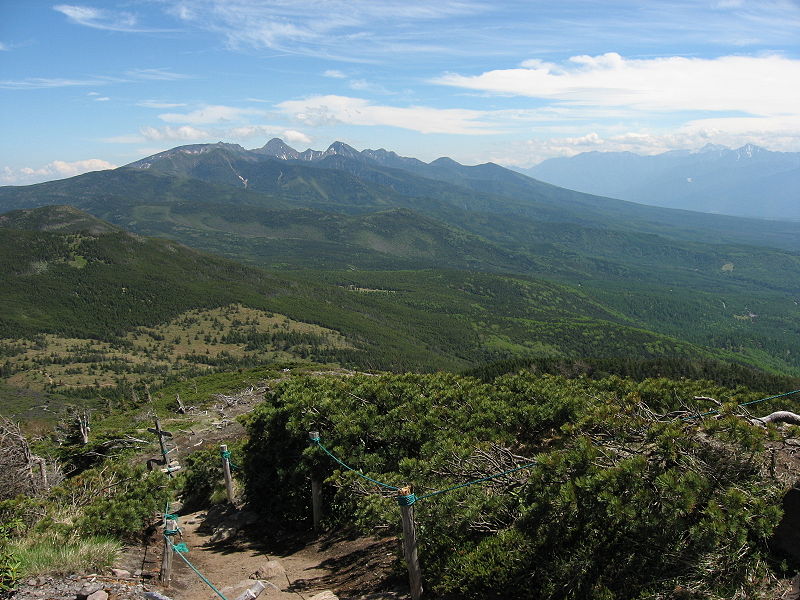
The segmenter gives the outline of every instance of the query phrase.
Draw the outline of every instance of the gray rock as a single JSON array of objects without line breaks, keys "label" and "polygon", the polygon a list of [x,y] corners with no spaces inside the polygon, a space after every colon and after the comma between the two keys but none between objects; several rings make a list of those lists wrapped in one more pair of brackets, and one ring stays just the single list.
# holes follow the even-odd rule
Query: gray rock
[{"label": "gray rock", "polygon": [[103,590],[99,590],[89,595],[86,600],[108,600],[108,594]]},{"label": "gray rock", "polygon": [[219,527],[214,533],[211,537],[210,540],[211,543],[221,543],[227,541],[231,539],[235,536],[238,531],[238,529],[234,527]]},{"label": "gray rock", "polygon": [[123,578],[130,578],[131,574],[129,570],[118,568],[112,568],[111,570],[112,574],[114,577]]},{"label": "gray rock", "polygon": [[311,597],[309,600],[339,600],[337,596],[333,592],[329,590],[324,591],[319,593]]},{"label": "gray rock", "polygon": [[240,529],[245,526],[251,525],[259,521],[259,515],[252,511],[248,511],[238,511],[226,519],[226,522],[232,526]]},{"label": "gray rock", "polygon": [[102,590],[103,586],[101,583],[95,582],[92,583],[88,582],[84,583],[77,593],[77,600],[88,600],[89,597],[96,592]]},{"label": "gray rock", "polygon": [[286,571],[282,564],[276,560],[271,560],[262,564],[255,572],[250,575],[250,579],[261,580],[267,580],[285,577]]}]

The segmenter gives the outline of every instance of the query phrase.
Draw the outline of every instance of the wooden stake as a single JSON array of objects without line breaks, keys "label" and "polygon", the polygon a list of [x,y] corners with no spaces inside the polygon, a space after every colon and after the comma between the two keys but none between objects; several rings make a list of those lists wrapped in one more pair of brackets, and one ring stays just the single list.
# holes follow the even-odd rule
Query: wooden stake
[{"label": "wooden stake", "polygon": [[423,591],[421,573],[418,558],[418,549],[413,509],[413,504],[406,504],[401,497],[410,496],[413,492],[413,487],[410,485],[398,490],[398,494],[402,519],[403,533],[403,543],[404,555],[407,565],[409,576],[409,583],[412,600],[419,600]]},{"label": "wooden stake", "polygon": [[163,435],[158,417],[154,417],[156,434],[157,435],[164,465],[167,470],[167,474],[171,479],[173,476],[172,472],[169,468],[169,461],[164,441],[164,435]]},{"label": "wooden stake", "polygon": [[[172,545],[169,536],[164,536],[164,548],[162,560],[161,577],[160,576],[161,582],[164,587],[169,587],[171,580],[171,574],[173,555]],[[165,531],[177,529],[177,521],[170,519],[165,521]]]},{"label": "wooden stake", "polygon": [[226,455],[227,453],[227,445],[222,445],[220,446],[222,454],[222,465],[227,493],[228,501],[232,504],[234,504],[234,496],[233,485],[230,467],[230,462]]}]

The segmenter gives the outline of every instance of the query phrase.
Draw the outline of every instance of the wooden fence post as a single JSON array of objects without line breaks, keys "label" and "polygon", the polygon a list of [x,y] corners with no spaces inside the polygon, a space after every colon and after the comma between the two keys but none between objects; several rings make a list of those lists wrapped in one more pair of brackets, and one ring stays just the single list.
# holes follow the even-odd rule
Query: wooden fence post
[{"label": "wooden fence post", "polygon": [[421,573],[418,557],[418,549],[416,535],[416,530],[413,511],[413,501],[415,498],[413,495],[413,487],[410,485],[399,490],[397,499],[401,510],[403,533],[403,543],[404,555],[407,565],[409,576],[409,583],[412,600],[419,600],[423,591]]},{"label": "wooden fence post", "polygon": [[230,461],[228,455],[227,445],[221,445],[222,460],[222,464],[228,500],[232,504],[234,504],[234,496],[233,485],[230,466]]},{"label": "wooden fence post", "polygon": [[[311,486],[312,494],[312,502],[313,528],[315,532],[319,531],[322,511],[321,486],[321,482],[316,477],[312,476]],[[309,441],[317,443],[319,440],[319,432],[315,431],[308,431]]]},{"label": "wooden fence post", "polygon": [[170,519],[165,521],[164,538],[164,548],[162,560],[161,575],[161,582],[164,587],[169,587],[171,580],[171,573],[173,558],[173,554],[172,545],[170,537],[166,532],[169,531],[173,531],[177,529],[177,521]]},{"label": "wooden fence post", "polygon": [[155,430],[158,440],[164,466],[164,467],[169,478],[173,478],[173,474],[170,469],[169,464],[168,452],[166,448],[164,440],[165,434],[161,428],[160,421],[156,415],[154,418]]}]

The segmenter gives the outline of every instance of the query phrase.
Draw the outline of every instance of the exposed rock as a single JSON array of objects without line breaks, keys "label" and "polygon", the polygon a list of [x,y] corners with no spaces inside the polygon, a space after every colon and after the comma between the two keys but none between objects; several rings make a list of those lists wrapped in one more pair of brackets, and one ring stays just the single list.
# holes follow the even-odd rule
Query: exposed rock
[{"label": "exposed rock", "polygon": [[259,521],[259,515],[252,511],[248,511],[238,511],[226,519],[226,523],[231,526],[240,529],[246,526],[251,525]]},{"label": "exposed rock", "polygon": [[89,582],[84,584],[77,592],[77,600],[87,600],[94,593],[103,589],[102,583],[96,582]]},{"label": "exposed rock", "polygon": [[333,592],[329,590],[324,591],[319,593],[311,597],[309,600],[339,600],[337,596]]},{"label": "exposed rock", "polygon": [[211,537],[210,542],[215,544],[224,542],[229,540],[233,538],[237,533],[238,529],[234,527],[226,527],[224,526],[217,529]]},{"label": "exposed rock", "polygon": [[112,568],[111,571],[113,576],[120,578],[130,578],[131,574],[129,570],[118,568]]},{"label": "exposed rock", "polygon": [[279,561],[274,560],[270,560],[261,565],[255,572],[250,575],[250,579],[263,580],[267,580],[285,577],[286,573],[285,569]]},{"label": "exposed rock", "polygon": [[[257,597],[264,589],[268,587],[276,591],[280,591],[278,587],[271,583],[267,582],[255,582],[251,579],[242,580],[235,584],[225,587],[220,590],[226,597],[244,600]],[[253,590],[251,596],[246,592]]]},{"label": "exposed rock", "polygon": [[103,590],[99,590],[95,592],[88,596],[86,600],[108,600],[108,594]]}]

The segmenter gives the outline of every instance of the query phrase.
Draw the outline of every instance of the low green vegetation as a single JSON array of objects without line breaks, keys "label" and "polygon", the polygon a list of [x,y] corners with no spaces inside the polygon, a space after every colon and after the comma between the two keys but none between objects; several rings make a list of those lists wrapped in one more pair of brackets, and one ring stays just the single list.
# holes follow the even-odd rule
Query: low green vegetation
[{"label": "low green vegetation", "polygon": [[142,466],[131,466],[125,456],[115,460],[104,461],[96,467],[73,472],[68,478],[37,496],[21,495],[9,497],[10,487],[4,490],[0,502],[0,581],[0,589],[13,589],[16,581],[26,576],[98,572],[113,566],[120,555],[123,542],[138,540],[144,528],[150,525],[154,514],[160,513],[173,492],[161,472],[147,472]]},{"label": "low green vegetation", "polygon": [[[781,495],[790,484],[770,477],[764,452],[768,431],[745,422],[730,406],[759,397],[743,388],[731,391],[708,382],[650,379],[639,382],[614,377],[591,381],[525,373],[498,377],[490,383],[449,374],[337,378],[298,378],[285,382],[248,420],[250,436],[244,461],[247,496],[271,518],[305,521],[310,517],[309,477],[324,479],[328,525],[358,524],[365,532],[398,533],[399,515],[393,492],[345,469],[308,441],[308,431],[318,431],[328,450],[365,476],[397,488],[413,483],[419,528],[421,561],[428,588],[440,598],[642,599],[668,598],[678,588],[693,598],[753,598],[773,584],[777,557],[770,552],[768,541],[781,516]],[[721,419],[683,421],[674,410],[707,410],[709,402],[709,395],[726,405]],[[534,465],[489,481],[425,498],[427,494],[530,463]],[[773,402],[757,407],[766,412],[781,404]]]}]

